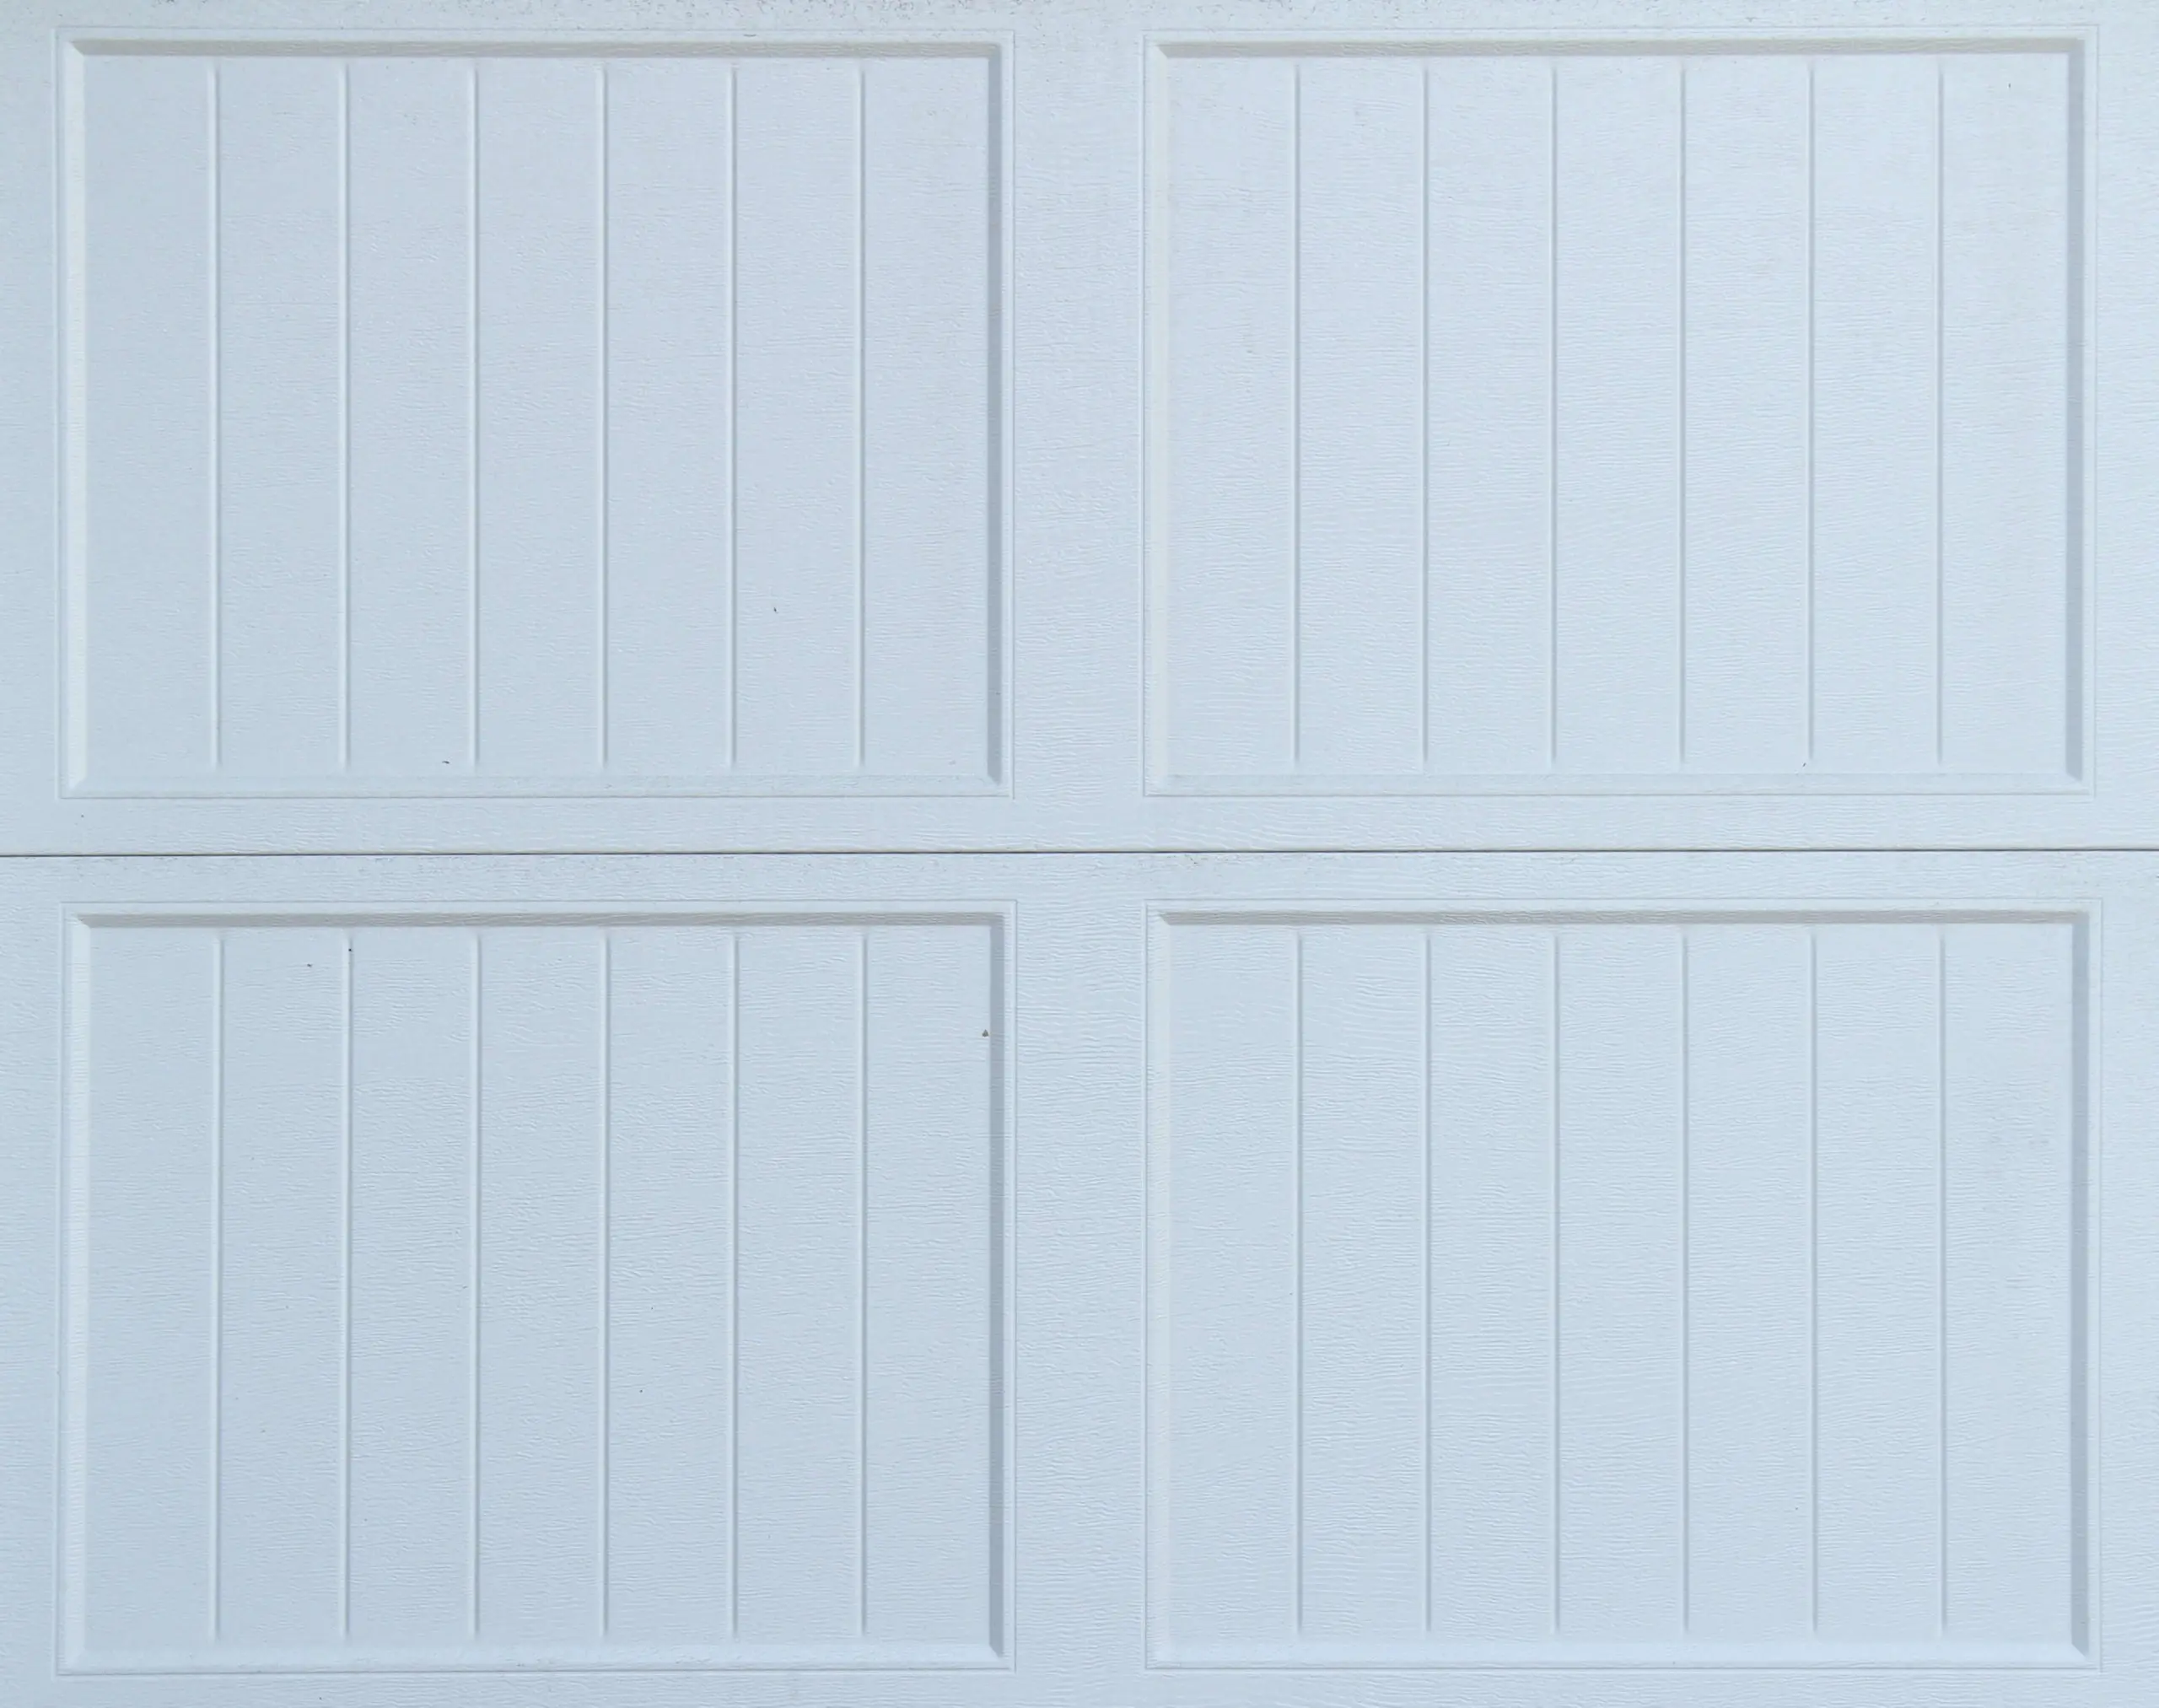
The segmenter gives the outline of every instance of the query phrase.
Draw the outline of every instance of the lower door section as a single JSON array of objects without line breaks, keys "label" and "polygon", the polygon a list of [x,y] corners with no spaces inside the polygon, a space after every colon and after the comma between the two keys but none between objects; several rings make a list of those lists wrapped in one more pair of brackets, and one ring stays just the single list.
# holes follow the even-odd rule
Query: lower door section
[{"label": "lower door section", "polygon": [[0,1663],[8,1700],[83,1705],[730,1704],[1071,1708],[1448,1704],[2130,1704],[2159,1692],[2151,1544],[2155,1151],[2159,859],[2130,855],[1040,856],[11,861],[1,873],[6,1501],[0,1511]]}]

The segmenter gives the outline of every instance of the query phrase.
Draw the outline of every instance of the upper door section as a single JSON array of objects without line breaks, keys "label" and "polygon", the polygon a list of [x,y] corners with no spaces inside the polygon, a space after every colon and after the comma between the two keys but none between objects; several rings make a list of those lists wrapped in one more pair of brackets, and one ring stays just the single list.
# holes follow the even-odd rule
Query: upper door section
[{"label": "upper door section", "polygon": [[7,261],[6,335],[29,385],[9,400],[5,845],[19,850],[2055,845],[2159,839],[2159,614],[2139,542],[2159,481],[2159,324],[2141,207],[2159,174],[2151,120],[2108,94],[2159,70],[2152,26],[2107,0],[2034,22],[2010,4],[1851,22],[1825,0],[1675,32],[1630,26],[1624,4],[1470,8],[1440,33],[1358,0],[1292,34],[1256,3],[1191,16],[1152,0],[1046,15],[935,0],[898,19],[793,0],[628,35],[566,0],[511,34],[451,13],[284,6],[272,32],[214,1],[33,18],[12,39],[5,188],[13,229],[50,234]]}]

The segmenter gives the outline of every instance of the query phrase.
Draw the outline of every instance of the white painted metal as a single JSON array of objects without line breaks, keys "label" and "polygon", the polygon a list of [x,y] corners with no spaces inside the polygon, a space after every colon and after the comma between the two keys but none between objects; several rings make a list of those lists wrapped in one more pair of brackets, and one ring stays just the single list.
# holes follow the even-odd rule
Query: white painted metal
[{"label": "white painted metal", "polygon": [[1704,13],[1621,0],[1461,9],[1350,0],[1292,19],[1255,0],[999,8],[927,0],[896,11],[801,0],[675,13],[287,1],[271,13],[63,0],[12,13],[7,62],[9,410],[5,842],[18,850],[2064,845],[2150,843],[2159,832],[2159,704],[2149,689],[2151,396],[2153,20],[2125,0],[1861,7],[1836,0]]},{"label": "white painted metal", "polygon": [[10,1698],[60,1703],[526,1702],[1283,1703],[2132,1705],[2153,1690],[2151,1368],[2159,876],[2148,855],[1719,855],[9,861],[0,919],[8,964],[1,1420],[13,1474],[0,1543],[0,1677]]}]

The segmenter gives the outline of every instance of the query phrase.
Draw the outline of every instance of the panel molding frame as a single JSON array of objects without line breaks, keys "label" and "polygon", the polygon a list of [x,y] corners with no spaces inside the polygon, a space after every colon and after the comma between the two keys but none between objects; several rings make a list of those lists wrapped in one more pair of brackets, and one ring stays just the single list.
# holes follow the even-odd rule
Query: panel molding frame
[{"label": "panel molding frame", "polygon": [[[536,29],[155,29],[67,25],[53,31],[57,514],[55,786],[57,800],[218,803],[665,800],[996,800],[1012,795],[1015,728],[1015,32],[1008,29],[915,28],[857,35],[829,30],[542,30]],[[156,779],[93,776],[89,748],[88,448],[85,61],[94,56],[363,57],[889,59],[978,57],[988,64],[991,159],[988,183],[991,399],[985,541],[991,563],[982,660],[987,670],[983,771],[949,779],[905,773],[633,775],[406,777],[283,779],[213,775],[199,786]],[[349,612],[342,639],[349,657]]]},{"label": "panel molding frame", "polygon": [[[469,905],[389,900],[309,904],[68,902],[59,908],[60,1113],[55,1501],[54,1669],[60,1678],[169,1678],[262,1675],[344,1676],[569,1673],[1011,1673],[1019,1665],[1013,1628],[1017,1588],[1017,1191],[1015,1048],[1018,1020],[1015,966],[1016,902],[905,902],[869,898],[821,901],[487,902]],[[989,1348],[989,1639],[980,1645],[887,1641],[525,1644],[479,1641],[444,1648],[372,1646],[363,1641],[289,1649],[230,1646],[104,1656],[86,1643],[89,1322],[91,992],[92,934],[135,929],[421,927],[475,929],[533,925],[604,930],[671,925],[735,929],[794,926],[987,928],[992,1023],[988,1065],[992,1145],[986,1212],[989,1295],[996,1326]]]},{"label": "panel molding frame", "polygon": [[[1143,36],[1142,529],[1140,715],[1144,795],[1193,800],[1627,798],[1650,802],[1729,797],[2090,798],[2097,795],[2097,528],[2098,186],[2097,28],[1987,26],[1942,30],[1869,24],[1659,30],[1650,26],[1441,30],[1155,30]],[[1168,429],[1170,206],[1169,70],[1177,59],[1533,56],[1548,58],[1706,55],[1898,55],[2063,52],[2069,69],[2068,341],[2070,344],[2064,578],[2066,597],[2066,751],[2059,773],[1914,773],[1548,772],[1221,775],[1178,772],[1171,762]]]},{"label": "panel molding frame", "polygon": [[[1151,899],[1145,904],[1144,1283],[1144,1666],[1149,1673],[1361,1674],[1380,1668],[1422,1673],[1492,1669],[1793,1672],[1852,1669],[1954,1672],[2097,1671],[2103,1665],[2097,1627],[2099,1264],[2097,1090],[2101,1079],[2102,910],[2101,899],[1904,901],[1836,897],[1801,900],[1517,900],[1415,904],[1397,900],[1205,898]],[[2069,1403],[2070,1640],[2065,1642],[1889,1642],[1575,1641],[1419,1641],[1177,1642],[1169,1635],[1166,1597],[1172,1571],[1167,1503],[1169,1446],[1165,1424],[1174,1370],[1161,1318],[1170,1266],[1171,1154],[1176,1139],[1169,1087],[1171,932],[1219,926],[1541,926],[1800,925],[2046,924],[2070,929],[2070,984]]]}]

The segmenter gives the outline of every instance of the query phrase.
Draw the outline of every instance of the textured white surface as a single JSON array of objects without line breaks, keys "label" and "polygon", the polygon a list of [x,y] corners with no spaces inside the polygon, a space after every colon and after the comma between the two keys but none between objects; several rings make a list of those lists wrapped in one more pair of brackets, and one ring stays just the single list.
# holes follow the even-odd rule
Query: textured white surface
[{"label": "textured white surface", "polygon": [[0,760],[0,1700],[81,1708],[2143,1708],[2156,1694],[2159,1150],[2159,606],[2146,544],[2159,461],[2159,18],[2131,0],[1780,0],[1699,13],[1663,0],[35,0],[1,19]]}]

